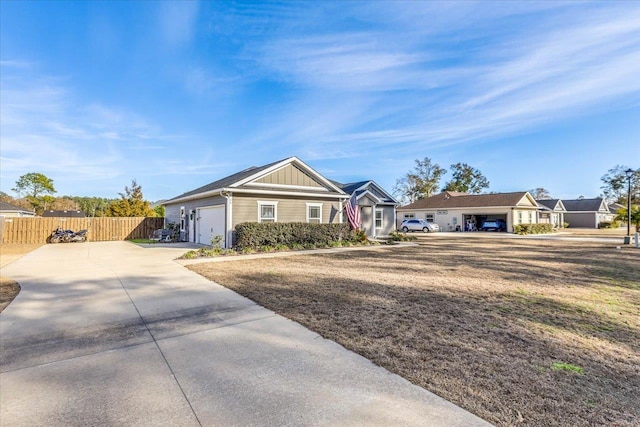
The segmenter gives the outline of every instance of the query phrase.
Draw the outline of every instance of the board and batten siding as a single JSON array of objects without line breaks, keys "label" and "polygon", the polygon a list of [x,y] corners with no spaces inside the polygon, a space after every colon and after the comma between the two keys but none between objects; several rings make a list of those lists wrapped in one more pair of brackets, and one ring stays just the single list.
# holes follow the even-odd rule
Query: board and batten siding
[{"label": "board and batten siding", "polygon": [[273,172],[259,179],[254,181],[255,183],[268,184],[286,185],[310,187],[324,188],[321,184],[304,172],[293,165],[290,164]]},{"label": "board and batten siding", "polygon": [[376,230],[376,236],[387,236],[391,234],[391,233],[395,231],[395,225],[394,218],[395,208],[396,207],[392,206],[381,205],[376,208],[382,209],[383,213],[383,227]]},{"label": "board and batten siding", "polygon": [[244,222],[258,222],[258,202],[277,202],[277,222],[307,222],[307,203],[322,203],[322,223],[340,223],[339,202],[326,199],[315,199],[307,197],[285,198],[277,198],[266,196],[248,196],[234,193],[232,201],[232,227]]}]

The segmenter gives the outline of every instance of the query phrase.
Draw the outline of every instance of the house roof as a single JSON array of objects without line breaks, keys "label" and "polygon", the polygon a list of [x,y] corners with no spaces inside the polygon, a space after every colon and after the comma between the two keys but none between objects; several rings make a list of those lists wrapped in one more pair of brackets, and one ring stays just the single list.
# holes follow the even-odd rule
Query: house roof
[{"label": "house roof", "polygon": [[281,162],[287,159],[284,159],[265,165],[257,167],[253,166],[205,185],[182,194],[169,200],[177,199],[223,188],[231,185],[246,178],[247,178]]},{"label": "house roof", "polygon": [[[272,168],[277,169],[288,164],[296,163],[303,168],[334,189],[336,193],[327,193],[325,188],[322,192],[318,191],[318,193],[327,194],[334,194],[337,196],[343,196],[342,190],[329,180],[322,176],[296,157],[289,157],[261,166],[253,166],[200,187],[182,194],[164,202],[166,204],[178,201],[178,200],[196,198],[201,195],[219,190],[237,188],[233,190],[238,192],[237,187],[246,183],[246,182],[259,177],[261,173],[268,173]],[[293,188],[286,188],[287,193],[307,193],[315,191],[310,189],[301,190]],[[260,189],[266,191],[283,191],[283,188],[270,188],[266,185]]]},{"label": "house roof", "polygon": [[559,211],[566,211],[565,207],[561,199],[540,199],[538,200],[536,200],[536,201],[540,207],[544,210]]},{"label": "house roof", "polygon": [[48,210],[43,212],[42,217],[65,217],[84,218],[86,217],[85,213],[79,210]]},{"label": "house roof", "polygon": [[529,194],[525,192],[498,193],[488,194],[473,195],[465,193],[446,191],[437,195],[424,199],[419,200],[411,204],[402,207],[399,209],[425,209],[448,208],[489,207],[494,207],[517,206],[520,201]]},{"label": "house roof", "polygon": [[18,206],[8,203],[9,202],[0,201],[0,211],[10,211],[15,212],[15,211],[19,212],[23,212],[33,214],[33,212]]},{"label": "house roof", "polygon": [[343,184],[336,181],[331,181],[337,186],[341,188],[346,193],[350,195],[356,192],[359,196],[368,191],[374,195],[379,201],[386,203],[391,203],[398,204],[397,200],[373,180],[368,180],[351,183]]},{"label": "house roof", "polygon": [[593,198],[591,199],[581,199],[567,200],[563,199],[564,206],[568,212],[587,212],[608,211],[605,204],[605,206],[603,206],[604,199],[600,198]]},{"label": "house roof", "polygon": [[609,211],[614,214],[617,214],[620,209],[626,209],[626,206],[624,206],[618,203],[612,203],[608,205],[608,207]]}]

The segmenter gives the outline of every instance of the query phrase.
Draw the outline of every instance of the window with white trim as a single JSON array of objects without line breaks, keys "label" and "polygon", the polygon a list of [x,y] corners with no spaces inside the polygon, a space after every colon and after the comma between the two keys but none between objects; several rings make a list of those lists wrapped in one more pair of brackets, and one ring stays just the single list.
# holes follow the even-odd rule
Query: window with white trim
[{"label": "window with white trim", "polygon": [[258,222],[277,222],[277,202],[273,201],[258,201]]},{"label": "window with white trim", "polygon": [[378,229],[383,227],[383,209],[375,209],[375,228]]},{"label": "window with white trim", "polygon": [[434,220],[435,215],[432,213],[426,213],[425,215],[425,219],[428,223],[432,223],[436,222]]},{"label": "window with white trim", "polygon": [[533,223],[534,222],[533,219],[533,213],[531,212],[529,212],[529,223]]},{"label": "window with white trim", "polygon": [[411,219],[415,218],[415,214],[413,213],[405,213],[404,215],[404,219]]},{"label": "window with white trim", "polygon": [[518,211],[518,224],[522,224],[523,223],[522,216],[522,211]]},{"label": "window with white trim", "polygon": [[307,211],[307,223],[322,223],[322,203],[306,203]]}]

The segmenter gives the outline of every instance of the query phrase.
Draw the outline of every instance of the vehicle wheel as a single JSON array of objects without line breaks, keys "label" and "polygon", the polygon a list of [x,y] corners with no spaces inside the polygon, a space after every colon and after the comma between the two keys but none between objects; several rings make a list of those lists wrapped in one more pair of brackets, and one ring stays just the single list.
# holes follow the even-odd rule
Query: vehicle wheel
[{"label": "vehicle wheel", "polygon": [[405,226],[405,227],[402,228],[402,231],[406,233],[406,232],[410,231],[407,229],[409,228]]},{"label": "vehicle wheel", "polygon": [[430,231],[428,227],[424,227],[422,231],[425,233],[429,233]]}]

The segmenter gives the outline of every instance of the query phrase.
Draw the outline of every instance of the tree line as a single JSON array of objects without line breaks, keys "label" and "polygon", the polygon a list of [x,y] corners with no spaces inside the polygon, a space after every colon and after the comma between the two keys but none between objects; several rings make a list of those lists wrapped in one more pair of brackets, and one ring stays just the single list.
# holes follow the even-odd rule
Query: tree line
[{"label": "tree line", "polygon": [[56,191],[53,180],[41,173],[33,172],[19,177],[13,190],[19,197],[15,197],[0,191],[0,200],[34,212],[39,215],[48,210],[78,210],[84,212],[87,217],[164,217],[164,206],[151,207],[151,203],[144,199],[142,189],[135,179],[131,181],[131,186],[125,186],[124,192],[119,194],[118,198],[85,197],[79,196],[68,196],[54,197]]}]

